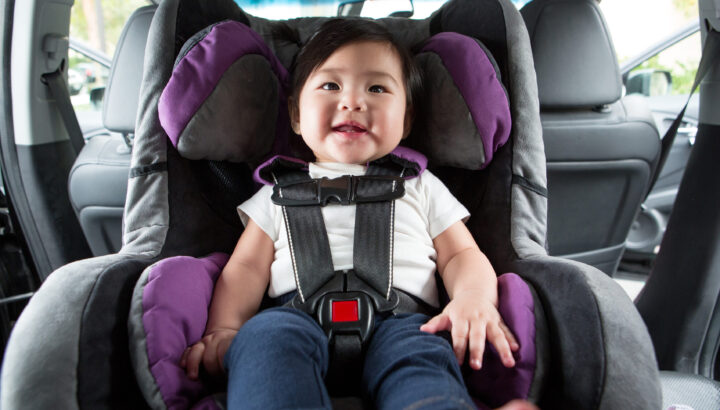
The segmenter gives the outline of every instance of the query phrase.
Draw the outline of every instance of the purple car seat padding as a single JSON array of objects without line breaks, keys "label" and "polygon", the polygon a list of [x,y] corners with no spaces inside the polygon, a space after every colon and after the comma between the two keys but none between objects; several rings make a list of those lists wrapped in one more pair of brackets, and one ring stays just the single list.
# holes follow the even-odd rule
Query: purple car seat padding
[{"label": "purple car seat padding", "polygon": [[[476,129],[480,137],[482,148],[478,147],[474,135],[453,135],[453,145],[467,152],[476,152],[480,159],[466,160],[454,158],[447,164],[448,159],[441,156],[433,158],[433,152],[426,152],[437,165],[460,166],[469,169],[481,169],[488,165],[496,149],[507,141],[510,133],[511,121],[508,98],[497,76],[495,67],[484,48],[475,39],[456,33],[439,33],[428,40],[420,53],[435,53],[439,58],[439,63],[452,79],[454,83],[452,92],[458,93],[465,106],[458,108],[458,113],[442,120],[469,122],[468,126]],[[280,84],[280,99],[284,100],[288,91],[288,73],[260,36],[246,25],[235,21],[226,21],[213,26],[205,37],[196,42],[178,62],[159,102],[159,113],[160,121],[174,146],[178,147],[183,131],[216,87],[234,87],[222,81],[223,73],[236,61],[246,54],[256,54],[267,59]],[[278,125],[272,153],[262,152],[247,153],[248,158],[262,157],[268,154],[288,154],[287,123]],[[426,137],[435,142],[427,146],[448,146],[448,136],[443,128]],[[204,155],[186,153],[192,157],[222,160]],[[212,135],[205,135],[207,145],[213,145]],[[279,122],[288,121],[285,115],[278,118]],[[286,112],[281,100],[280,111]],[[248,92],[262,92],[262,90],[244,90]],[[451,115],[446,112],[437,115]],[[434,95],[425,97],[433,99]]]},{"label": "purple car seat padding", "polygon": [[480,46],[476,40],[458,33],[450,32],[442,32],[431,37],[422,48],[420,52],[432,52],[438,55],[451,76],[467,105],[482,140],[485,156],[485,160],[481,169],[489,164],[495,151],[507,142],[511,129],[511,116],[507,95],[498,78],[494,64],[489,59],[486,51]]},{"label": "purple car seat padding", "polygon": [[520,349],[513,354],[517,364],[512,368],[505,368],[500,361],[496,351],[488,342],[483,360],[483,367],[481,371],[473,372],[466,378],[466,383],[472,396],[485,405],[496,407],[516,398],[528,398],[533,381],[537,362],[536,347],[535,309],[533,297],[528,285],[515,273],[505,273],[498,278],[498,292],[499,304],[498,309],[505,323],[512,331],[520,345]]},{"label": "purple car seat padding", "polygon": [[[200,382],[189,380],[179,362],[183,351],[202,337],[205,329],[214,283],[229,257],[222,253],[215,253],[203,258],[180,256],[166,259],[155,265],[150,272],[142,296],[142,322],[145,331],[149,370],[168,409],[194,408],[211,409],[217,408],[214,400],[203,398],[209,394]],[[515,368],[507,369],[501,364],[495,351],[490,346],[485,352],[483,370],[471,373],[467,380],[469,391],[483,403],[503,403],[513,398],[527,398],[536,362],[534,303],[528,285],[516,274],[505,274],[499,277],[499,310],[505,322],[515,335],[521,346],[515,356],[517,363]]]},{"label": "purple car seat padding", "polygon": [[179,366],[179,360],[186,347],[200,340],[204,333],[207,320],[208,309],[212,296],[215,281],[230,256],[223,253],[215,253],[201,259],[182,256],[165,259],[154,266],[148,275],[142,297],[142,322],[145,332],[149,369],[160,393],[168,409],[186,409],[205,395],[202,383],[188,379],[183,368]]},{"label": "purple car seat padding", "polygon": [[197,42],[179,62],[174,69],[170,79],[160,98],[158,106],[160,122],[175,147],[177,147],[179,138],[182,132],[203,103],[213,91],[228,68],[241,57],[248,54],[257,54],[266,58],[280,83],[280,92],[282,100],[289,81],[288,73],[258,33],[241,23],[233,21],[227,21],[215,25],[201,41]]},{"label": "purple car seat padding", "polygon": [[[416,151],[406,147],[398,146],[390,153],[396,156],[411,162],[417,164],[417,169],[416,174],[409,175],[404,179],[409,179],[419,176],[427,167],[427,158],[422,154]],[[298,159],[281,155],[275,155],[260,165],[254,170],[253,177],[256,182],[266,185],[274,185],[274,182],[269,180],[265,177],[263,177],[263,170],[277,159],[281,159],[306,165],[306,162]]]}]

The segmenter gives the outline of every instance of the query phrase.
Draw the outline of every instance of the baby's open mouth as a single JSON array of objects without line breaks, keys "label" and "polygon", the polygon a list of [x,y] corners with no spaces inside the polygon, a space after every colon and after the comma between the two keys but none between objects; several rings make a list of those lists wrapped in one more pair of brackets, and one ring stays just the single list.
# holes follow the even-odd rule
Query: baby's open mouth
[{"label": "baby's open mouth", "polygon": [[363,133],[367,131],[362,125],[354,123],[343,123],[333,127],[333,131],[337,132],[346,133]]}]

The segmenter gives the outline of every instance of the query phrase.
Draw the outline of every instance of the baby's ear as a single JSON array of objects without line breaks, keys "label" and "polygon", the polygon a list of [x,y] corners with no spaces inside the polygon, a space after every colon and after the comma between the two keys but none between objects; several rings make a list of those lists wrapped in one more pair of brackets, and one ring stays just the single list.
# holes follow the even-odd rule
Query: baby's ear
[{"label": "baby's ear", "polygon": [[291,127],[293,131],[296,134],[300,135],[299,109],[294,98],[289,96],[288,101],[288,109],[290,120]]},{"label": "baby's ear", "polygon": [[404,126],[402,139],[406,139],[409,134],[411,130],[415,114],[413,107],[414,106],[408,105],[406,109],[405,117],[404,122]]}]

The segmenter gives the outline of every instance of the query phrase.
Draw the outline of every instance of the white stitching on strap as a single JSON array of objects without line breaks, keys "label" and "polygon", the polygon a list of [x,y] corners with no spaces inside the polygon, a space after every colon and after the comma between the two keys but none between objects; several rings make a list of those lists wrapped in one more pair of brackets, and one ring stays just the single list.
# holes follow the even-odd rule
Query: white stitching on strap
[{"label": "white stitching on strap", "polygon": [[[386,295],[386,299],[389,299],[391,293],[393,281],[393,270],[394,248],[394,211],[395,199],[391,203],[391,207],[390,214],[391,212],[390,226],[389,263],[389,273],[388,278],[389,278],[387,294]],[[396,188],[396,181],[393,181],[392,191],[394,192]],[[405,168],[403,168],[400,174],[400,178],[404,177]]]},{"label": "white stitching on strap", "polygon": [[282,208],[286,227],[286,231],[288,236],[289,246],[294,273],[295,280],[297,289],[301,299],[301,302],[304,304],[305,300],[299,281],[298,270],[297,268],[295,254],[293,244],[291,231],[289,227],[289,224],[285,205]]},{"label": "white stitching on strap", "polygon": [[394,211],[395,199],[391,203],[391,207],[390,214],[391,212],[390,227],[390,232],[389,267],[389,273],[388,278],[389,278],[387,294],[386,295],[386,299],[390,299],[391,292],[393,280],[393,266],[394,234]]}]

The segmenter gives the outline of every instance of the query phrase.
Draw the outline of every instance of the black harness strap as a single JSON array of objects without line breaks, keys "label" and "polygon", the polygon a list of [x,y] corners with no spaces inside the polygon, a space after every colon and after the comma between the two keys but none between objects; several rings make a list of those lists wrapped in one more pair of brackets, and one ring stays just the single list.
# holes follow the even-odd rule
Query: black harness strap
[{"label": "black harness strap", "polygon": [[[389,300],[391,295],[393,266],[394,208],[394,201],[360,203],[356,205],[356,213],[353,258],[354,269],[357,275],[371,285],[374,290]],[[388,164],[378,165],[372,164],[368,167],[367,174],[373,176],[379,175],[388,176],[393,174],[403,178],[404,168],[394,163],[390,163],[393,167]],[[390,187],[368,183],[366,189],[370,191],[377,189],[389,189],[393,192],[398,189],[398,184],[394,184]]]},{"label": "black harness strap", "polygon": [[[359,386],[364,353],[362,348],[372,333],[375,313],[392,313],[400,303],[398,293],[392,289],[394,218],[394,200],[404,195],[404,175],[412,163],[387,156],[370,164],[365,176],[345,176],[333,179],[324,178],[312,179],[303,164],[282,159],[272,163],[262,172],[271,174],[275,183],[272,201],[282,206],[298,294],[289,304],[314,316],[326,332],[330,342],[330,366],[326,379],[329,389],[337,394],[350,394]],[[356,204],[356,211],[352,270],[335,272],[321,208],[330,203],[346,205]],[[413,168],[409,172],[417,174],[417,169]]]},{"label": "black harness strap", "polygon": [[[329,243],[320,206],[283,206],[282,210],[287,229],[288,239],[298,294],[302,303],[306,302],[309,296],[314,294],[333,277],[334,271]],[[295,183],[313,180],[306,171],[298,170],[277,175],[273,174],[275,178],[277,187],[290,183],[287,188],[280,188],[276,190],[280,199],[303,199],[313,196],[312,185]]]}]

